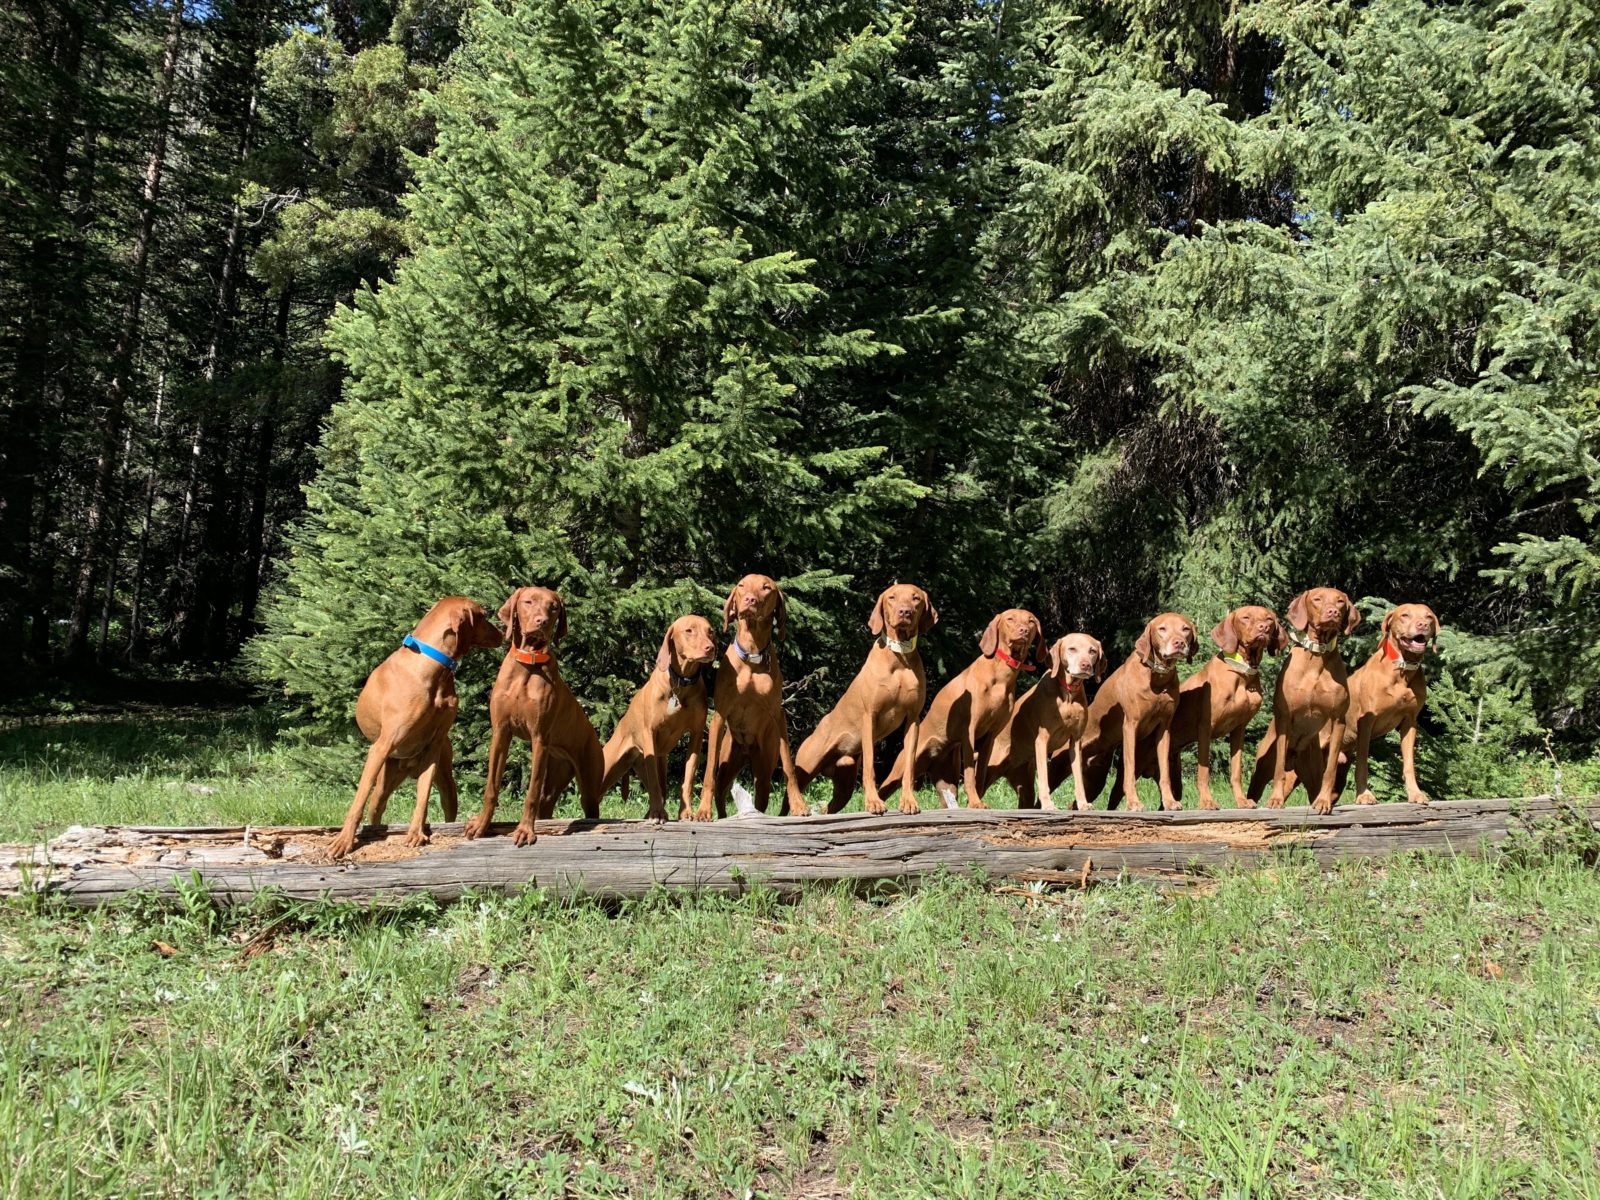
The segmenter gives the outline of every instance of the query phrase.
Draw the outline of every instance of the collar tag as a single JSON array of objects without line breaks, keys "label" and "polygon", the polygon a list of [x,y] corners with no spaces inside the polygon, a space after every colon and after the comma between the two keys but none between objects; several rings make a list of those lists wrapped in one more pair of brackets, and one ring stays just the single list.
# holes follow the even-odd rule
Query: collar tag
[{"label": "collar tag", "polygon": [[917,649],[918,637],[914,635],[909,641],[904,642],[896,640],[886,633],[881,636],[881,644],[895,653],[901,655],[909,655]]},{"label": "collar tag", "polygon": [[519,663],[531,666],[548,664],[553,661],[553,655],[547,650],[541,650],[530,648],[520,648],[511,650],[512,657]]},{"label": "collar tag", "polygon": [[441,650],[408,634],[402,641],[403,646],[445,667],[452,673],[457,671],[459,664],[457,659],[453,658]]},{"label": "collar tag", "polygon": [[668,714],[673,714],[679,711],[683,704],[675,691],[669,691],[669,695],[666,708]]}]

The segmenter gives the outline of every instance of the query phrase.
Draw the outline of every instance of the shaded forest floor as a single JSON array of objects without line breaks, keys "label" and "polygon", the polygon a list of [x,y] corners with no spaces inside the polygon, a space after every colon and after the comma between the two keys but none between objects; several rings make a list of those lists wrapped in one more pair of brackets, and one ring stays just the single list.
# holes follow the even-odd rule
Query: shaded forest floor
[{"label": "shaded forest floor", "polygon": [[[222,911],[197,892],[164,909],[140,900],[81,914],[40,902],[0,907],[0,1119],[11,1132],[0,1195],[528,1196],[1600,1196],[1600,876],[1578,847],[1550,841],[1500,861],[1437,860],[1231,873],[1202,889],[1166,897],[1138,885],[1041,896],[951,876],[910,896],[819,890],[790,905],[771,897],[559,904],[539,895],[376,910],[272,901]],[[207,683],[160,696],[58,697],[53,711],[9,712],[0,735],[0,837],[44,836],[72,821],[319,822],[338,818],[347,792],[315,778],[275,736],[278,715]]]}]

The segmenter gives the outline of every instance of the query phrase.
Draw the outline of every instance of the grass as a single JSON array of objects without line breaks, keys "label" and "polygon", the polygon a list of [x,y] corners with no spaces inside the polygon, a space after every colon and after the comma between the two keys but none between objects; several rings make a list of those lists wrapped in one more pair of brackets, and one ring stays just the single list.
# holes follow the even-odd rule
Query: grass
[{"label": "grass", "polygon": [[[997,891],[953,875],[911,894],[817,891],[790,905],[762,892],[737,900],[652,898],[617,908],[532,894],[380,909],[262,899],[246,909],[217,909],[196,889],[171,906],[140,899],[82,914],[43,901],[0,906],[0,1066],[0,1196],[832,1197],[1600,1197],[1600,873],[1558,842],[1497,862],[1447,858],[1345,866],[1326,874],[1296,861],[1169,896],[1135,885],[1056,895]],[[0,729],[0,837],[38,836],[73,821],[324,822],[343,810],[345,786],[311,783],[261,710],[87,705]]]}]

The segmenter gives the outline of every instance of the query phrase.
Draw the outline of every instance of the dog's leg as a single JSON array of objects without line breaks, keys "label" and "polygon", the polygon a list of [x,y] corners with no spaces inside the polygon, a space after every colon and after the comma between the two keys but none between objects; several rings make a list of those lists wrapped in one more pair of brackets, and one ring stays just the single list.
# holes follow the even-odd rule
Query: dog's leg
[{"label": "dog's leg", "polygon": [[1173,811],[1181,809],[1181,804],[1174,792],[1173,784],[1174,766],[1173,740],[1169,724],[1161,733],[1157,741],[1156,752],[1158,771],[1158,783],[1161,796],[1161,807],[1163,811]]},{"label": "dog's leg", "polygon": [[[1286,780],[1289,735],[1292,727],[1285,713],[1281,723],[1275,713],[1274,722],[1283,730],[1272,740],[1271,747],[1273,758],[1273,792],[1267,803],[1267,808],[1283,808],[1288,795],[1288,784]],[[1273,730],[1269,727],[1268,736],[1271,737]]]},{"label": "dog's leg", "polygon": [[680,820],[691,820],[691,803],[693,795],[695,777],[706,735],[706,725],[702,724],[691,732],[689,750],[682,785]]},{"label": "dog's leg", "polygon": [[1121,789],[1123,800],[1129,812],[1144,811],[1144,806],[1137,793],[1137,746],[1138,728],[1137,723],[1124,715],[1122,726],[1122,757],[1120,767]]},{"label": "dog's leg", "polygon": [[487,833],[491,825],[503,779],[512,733],[507,725],[497,724],[492,727],[488,758],[486,784],[483,804],[480,812],[467,822],[464,832],[466,838],[474,839]]},{"label": "dog's leg", "polygon": [[1086,785],[1085,759],[1081,739],[1074,741],[1071,751],[1072,759],[1072,771],[1074,787],[1074,808],[1078,811],[1089,811],[1093,806],[1088,797]]},{"label": "dog's leg", "polygon": [[694,821],[712,821],[713,802],[720,786],[720,779],[730,737],[724,720],[720,713],[711,718],[708,737],[704,775],[699,804],[691,816]]},{"label": "dog's leg", "polygon": [[663,784],[663,761],[657,754],[644,754],[638,761],[637,772],[644,784],[648,799],[646,819],[660,824],[667,819]]},{"label": "dog's leg", "polygon": [[1239,808],[1256,808],[1256,801],[1247,795],[1243,787],[1242,772],[1243,747],[1246,734],[1246,726],[1242,724],[1230,734],[1230,783],[1234,798],[1235,806]]},{"label": "dog's leg", "polygon": [[[1326,747],[1319,747],[1324,756],[1318,794],[1312,803],[1312,810],[1320,815],[1329,815],[1336,803],[1335,780],[1338,771],[1340,752],[1346,722],[1340,718],[1332,724],[1329,734],[1329,741]],[[1309,790],[1311,782],[1309,775],[1305,781]]]},{"label": "dog's leg", "polygon": [[1370,713],[1358,720],[1354,747],[1356,787],[1357,792],[1356,803],[1360,805],[1372,805],[1378,803],[1375,794],[1370,790],[1368,775],[1369,765],[1368,758],[1372,729],[1376,715]]},{"label": "dog's leg", "polygon": [[443,816],[446,822],[455,822],[458,814],[458,794],[453,773],[453,749],[447,732],[440,737],[440,748],[436,756],[438,767],[434,781],[440,793]]},{"label": "dog's leg", "polygon": [[417,775],[416,800],[404,842],[407,847],[417,848],[427,844],[430,839],[425,829],[428,800],[439,773],[438,753],[436,748],[432,759]]},{"label": "dog's leg", "polygon": [[535,732],[531,742],[530,753],[529,784],[524,803],[522,818],[513,831],[512,839],[514,846],[532,845],[537,840],[536,827],[536,818],[544,798],[548,782],[550,755],[541,737]]},{"label": "dog's leg", "polygon": [[874,721],[870,705],[863,703],[860,728],[861,746],[859,761],[859,771],[862,784],[864,808],[866,812],[876,815],[886,812],[886,806],[880,796],[874,766]]},{"label": "dog's leg", "polygon": [[1399,727],[1400,743],[1402,756],[1403,776],[1408,798],[1414,804],[1425,805],[1430,803],[1431,797],[1419,786],[1415,769],[1415,752],[1418,734],[1416,718],[1410,718]]},{"label": "dog's leg", "polygon": [[337,859],[345,857],[353,850],[362,813],[367,797],[377,785],[385,763],[393,745],[392,739],[381,734],[369,749],[353,799],[340,832],[329,846],[330,857]]},{"label": "dog's leg", "polygon": [[804,798],[800,785],[788,738],[786,717],[780,710],[778,722],[778,742],[779,758],[784,777],[787,803],[790,813],[797,816],[809,816],[810,810]]},{"label": "dog's leg", "polygon": [[973,809],[984,809],[988,807],[979,793],[976,779],[979,739],[976,713],[967,725],[965,739],[956,749],[958,765],[967,796],[967,807]]},{"label": "dog's leg", "polygon": [[[1050,731],[1042,722],[1036,730],[1032,748],[1034,763],[1033,783],[1027,790],[1031,808],[1035,802],[1042,810],[1053,811],[1057,808],[1052,797],[1049,778]],[[1022,807],[1024,788],[1018,785],[1019,807]]]},{"label": "dog's leg", "polygon": [[[901,781],[901,792],[898,809],[904,815],[916,815],[921,811],[915,795],[916,761],[918,753],[920,730],[920,717],[915,715],[906,723],[904,736],[905,766]],[[872,778],[869,761],[864,767],[868,781]],[[881,800],[879,811],[883,811]],[[918,712],[921,706],[919,701]]]},{"label": "dog's leg", "polygon": [[852,799],[856,784],[856,767],[854,758],[839,758],[834,764],[831,771],[832,795],[827,805],[827,811],[832,814],[842,811]]}]

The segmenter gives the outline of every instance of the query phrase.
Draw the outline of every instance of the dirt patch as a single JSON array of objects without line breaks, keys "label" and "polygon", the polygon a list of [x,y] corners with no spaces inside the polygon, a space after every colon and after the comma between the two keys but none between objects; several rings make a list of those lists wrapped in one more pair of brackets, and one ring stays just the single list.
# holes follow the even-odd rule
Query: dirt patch
[{"label": "dirt patch", "polygon": [[1008,823],[981,839],[990,844],[1094,849],[1133,845],[1191,843],[1220,844],[1239,849],[1263,850],[1278,846],[1311,843],[1323,835],[1320,831],[1293,830],[1262,821],[1229,822],[1203,826],[1130,822],[1113,828],[1089,828],[1069,834],[1040,835],[1031,822]]}]

